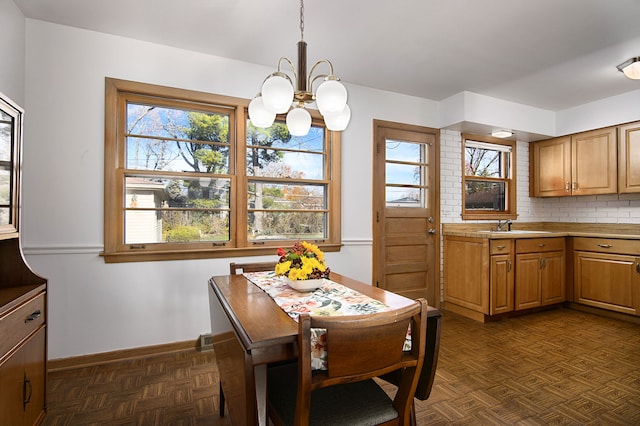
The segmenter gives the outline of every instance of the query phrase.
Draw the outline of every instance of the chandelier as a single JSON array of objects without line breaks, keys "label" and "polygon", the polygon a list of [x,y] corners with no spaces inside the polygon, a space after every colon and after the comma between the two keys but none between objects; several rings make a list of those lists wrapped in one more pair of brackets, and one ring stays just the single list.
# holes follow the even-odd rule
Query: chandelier
[{"label": "chandelier", "polygon": [[[334,131],[341,131],[346,128],[350,120],[351,112],[347,103],[347,93],[346,89],[338,77],[334,75],[333,66],[329,60],[325,59],[315,62],[307,76],[307,45],[304,39],[304,2],[300,0],[300,26],[301,38],[298,44],[298,67],[297,72],[291,60],[285,57],[281,57],[278,62],[277,71],[269,75],[263,82],[260,93],[249,103],[249,118],[254,127],[267,128],[273,124],[276,114],[287,113],[286,124],[292,136],[304,136],[309,132],[311,125],[311,114],[306,110],[307,105],[315,102],[318,109],[322,115],[327,129]],[[317,67],[325,63],[328,67],[328,74],[321,74],[313,75]],[[293,78],[282,70],[283,63],[288,65]],[[319,79],[324,79],[313,94],[313,84]]]}]

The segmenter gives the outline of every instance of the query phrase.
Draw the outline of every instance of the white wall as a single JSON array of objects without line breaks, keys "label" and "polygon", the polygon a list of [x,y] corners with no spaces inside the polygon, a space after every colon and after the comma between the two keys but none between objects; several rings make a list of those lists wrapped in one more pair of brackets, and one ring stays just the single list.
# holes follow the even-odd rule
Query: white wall
[{"label": "white wall", "polygon": [[[111,77],[247,98],[254,96],[269,68],[114,36],[26,19],[26,106],[30,119],[25,129],[23,185],[23,246],[31,267],[49,280],[49,358],[53,359],[193,339],[211,330],[206,280],[213,275],[228,273],[230,259],[106,264],[98,255],[103,243],[104,77]],[[353,111],[352,123],[343,134],[343,250],[339,253],[327,253],[327,260],[332,269],[366,282],[371,280],[371,197],[372,119],[392,120],[433,127],[437,126],[437,102],[354,86],[348,86],[350,105]],[[216,306],[216,323],[212,331],[216,333],[229,329],[228,321]],[[272,257],[251,258],[256,261],[276,259]]]},{"label": "white wall", "polygon": [[[0,63],[0,91],[10,98],[24,108],[24,80],[25,64],[24,60],[25,40],[25,20],[22,13],[12,0],[0,0],[0,37],[1,43],[0,52],[2,52]],[[26,115],[25,120],[30,119]]]}]

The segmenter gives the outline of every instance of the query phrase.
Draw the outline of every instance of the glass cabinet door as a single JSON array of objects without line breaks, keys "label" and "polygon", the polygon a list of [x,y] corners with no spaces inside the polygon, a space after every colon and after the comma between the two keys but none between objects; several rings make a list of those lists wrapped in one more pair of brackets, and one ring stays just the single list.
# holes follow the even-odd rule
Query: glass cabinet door
[{"label": "glass cabinet door", "polygon": [[20,172],[19,174],[23,110],[0,92],[0,239],[10,234],[18,232],[19,204]]}]

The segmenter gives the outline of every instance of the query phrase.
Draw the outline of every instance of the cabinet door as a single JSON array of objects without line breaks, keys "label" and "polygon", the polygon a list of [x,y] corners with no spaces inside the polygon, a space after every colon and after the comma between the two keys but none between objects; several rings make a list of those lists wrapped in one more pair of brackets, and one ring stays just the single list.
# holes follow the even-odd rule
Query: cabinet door
[{"label": "cabinet door", "polygon": [[640,259],[632,256],[603,253],[598,253],[574,251],[574,281],[576,301],[583,304],[634,315],[640,315]]},{"label": "cabinet door", "polygon": [[618,192],[623,193],[627,193],[640,192],[640,122],[629,124],[619,128],[618,158],[619,172]]},{"label": "cabinet door", "polygon": [[490,265],[488,240],[484,239],[446,236],[444,240],[444,302],[459,306],[487,315],[489,314],[489,273]]},{"label": "cabinet door", "polygon": [[537,253],[516,254],[515,289],[515,310],[521,310],[540,306],[541,302],[541,288],[540,284],[541,270],[541,255]]},{"label": "cabinet door", "polygon": [[541,306],[564,302],[566,298],[565,269],[565,259],[564,252],[551,252],[542,254],[541,283]]},{"label": "cabinet door", "polygon": [[491,255],[490,284],[491,299],[490,304],[490,314],[493,315],[514,311],[514,271],[511,258],[511,255]]},{"label": "cabinet door", "polygon": [[616,128],[612,127],[571,135],[572,159],[572,195],[612,194],[617,192],[617,145]]},{"label": "cabinet door", "polygon": [[25,401],[29,401],[24,406],[24,425],[34,425],[40,417],[44,417],[45,413],[46,365],[45,362],[45,328],[43,327],[22,347],[25,377],[28,382],[24,385],[25,389]]},{"label": "cabinet door", "polygon": [[45,378],[46,374],[45,353],[45,331],[43,327],[6,360],[0,367],[0,425],[32,425],[38,423],[45,417]]},{"label": "cabinet door", "polygon": [[568,136],[536,142],[530,145],[531,153],[530,157],[531,163],[531,168],[530,172],[531,180],[531,196],[536,197],[565,196],[571,195],[570,189],[571,177],[571,138]]}]

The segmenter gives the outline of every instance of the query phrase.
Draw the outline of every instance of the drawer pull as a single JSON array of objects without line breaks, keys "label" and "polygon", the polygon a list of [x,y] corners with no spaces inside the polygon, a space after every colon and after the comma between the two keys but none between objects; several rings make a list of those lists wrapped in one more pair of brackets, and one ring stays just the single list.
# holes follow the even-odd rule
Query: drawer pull
[{"label": "drawer pull", "polygon": [[25,323],[33,321],[41,316],[41,312],[42,311],[38,310],[34,312],[25,319]]},{"label": "drawer pull", "polygon": [[609,244],[597,244],[599,247],[604,248],[610,248],[613,246]]},{"label": "drawer pull", "polygon": [[[30,379],[26,377],[26,373],[23,382],[23,410],[26,409],[26,405],[31,402],[30,401],[32,396],[33,391],[32,386]],[[27,393],[27,388],[28,390],[28,396]]]},{"label": "drawer pull", "polygon": [[541,243],[537,245],[540,247],[543,247],[547,244]]},{"label": "drawer pull", "polygon": [[495,247],[498,248],[496,249],[502,250],[506,248],[507,247],[503,245],[499,245]]}]

